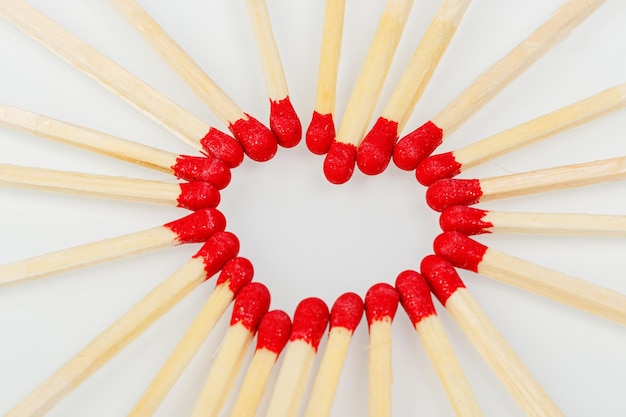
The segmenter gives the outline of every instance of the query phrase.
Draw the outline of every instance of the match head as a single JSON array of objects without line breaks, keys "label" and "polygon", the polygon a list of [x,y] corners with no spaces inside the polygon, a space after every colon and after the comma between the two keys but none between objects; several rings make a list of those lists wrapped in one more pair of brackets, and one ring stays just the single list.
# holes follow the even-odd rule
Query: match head
[{"label": "match head", "polygon": [[490,233],[489,228],[493,227],[493,223],[482,220],[489,211],[465,206],[453,206],[445,209],[441,214],[439,221],[441,228],[444,232],[454,231],[460,232],[466,235],[472,235]]},{"label": "match head", "polygon": [[270,293],[266,286],[257,282],[251,282],[243,287],[237,295],[234,301],[233,311],[231,317],[230,326],[240,323],[252,333],[255,333],[258,325],[262,317],[268,312],[271,300]]},{"label": "match head", "polygon": [[444,179],[436,182],[428,187],[426,194],[426,203],[434,210],[440,212],[449,207],[461,205],[470,205],[478,203],[483,193],[479,179]]},{"label": "match head", "polygon": [[443,141],[443,130],[430,121],[423,125],[399,140],[396,144],[393,151],[393,159],[396,166],[401,169],[406,170],[414,170],[421,161],[432,153]]},{"label": "match head", "polygon": [[226,163],[219,159],[211,157],[201,157],[185,155],[181,155],[176,159],[176,163],[171,168],[174,174],[179,178],[188,181],[196,181],[209,183],[219,190],[224,189],[229,183],[231,179],[231,174],[230,169]]},{"label": "match head", "polygon": [[253,280],[254,270],[252,263],[247,258],[241,257],[237,257],[231,259],[223,268],[216,282],[216,286],[223,285],[228,285],[233,294],[237,294],[241,288],[248,284]]},{"label": "match head", "polygon": [[432,292],[444,307],[451,294],[452,295],[460,288],[466,288],[453,265],[443,258],[436,255],[429,255],[422,260],[420,268],[423,276],[426,280]]},{"label": "match head", "polygon": [[323,168],[324,174],[328,181],[334,184],[342,184],[348,181],[352,176],[354,169],[356,157],[356,147],[352,144],[334,141],[331,145],[329,150],[325,157]]},{"label": "match head", "polygon": [[391,322],[395,316],[399,301],[399,295],[395,288],[386,283],[379,283],[372,286],[367,292],[365,298],[365,308],[368,324],[371,326],[374,321],[381,321],[386,320]]},{"label": "match head", "polygon": [[426,280],[417,271],[407,270],[400,273],[396,279],[395,285],[397,290],[400,295],[400,302],[415,327],[422,319],[436,314],[436,310],[432,301],[430,288]]},{"label": "match head", "polygon": [[446,259],[457,267],[469,270],[474,272],[478,272],[478,267],[481,262],[488,247],[474,240],[459,232],[445,232],[434,238],[433,246],[436,254]]},{"label": "match head", "polygon": [[316,350],[323,335],[329,320],[329,311],[327,306],[321,299],[314,297],[310,297],[301,301],[296,308],[293,319],[293,324],[290,337],[290,341],[301,340],[311,345]]},{"label": "match head", "polygon": [[288,341],[291,333],[291,321],[288,314],[281,310],[273,310],[263,316],[258,326],[257,341],[256,350],[262,349],[266,349],[273,352],[278,356]]},{"label": "match head", "polygon": [[269,160],[276,154],[278,145],[276,138],[272,131],[256,119],[245,113],[246,118],[240,119],[229,125],[229,129],[242,146],[245,153],[253,160],[259,162],[264,162]]},{"label": "match head", "polygon": [[367,134],[357,149],[356,160],[357,165],[363,174],[372,175],[376,175],[382,173],[388,165],[392,156],[394,146],[398,137],[398,122],[379,117],[373,127]]},{"label": "match head", "polygon": [[300,142],[302,135],[302,128],[301,123],[288,96],[283,99],[278,101],[270,100],[270,128],[275,135],[279,145],[286,148],[290,148],[295,146]]},{"label": "match head", "polygon": [[313,154],[322,155],[327,153],[336,136],[335,128],[332,113],[322,114],[314,111],[311,121],[307,130],[305,142],[307,147]]},{"label": "match head", "polygon": [[177,239],[180,243],[192,243],[205,242],[213,235],[224,230],[226,226],[226,218],[218,209],[211,208],[196,211],[184,217],[165,224],[164,227],[168,228],[178,236]]},{"label": "match head", "polygon": [[194,258],[202,258],[205,265],[204,269],[206,274],[206,279],[209,279],[221,269],[223,274],[233,270],[232,264],[236,263],[236,257],[239,251],[239,241],[235,235],[229,232],[219,232],[210,237],[194,256]]},{"label": "match head", "polygon": [[229,135],[217,129],[212,127],[209,131],[200,141],[200,142],[208,156],[219,159],[225,162],[229,168],[234,168],[240,165],[243,160],[244,155],[243,150],[239,142]]},{"label": "match head", "polygon": [[180,189],[180,193],[177,199],[178,207],[184,208],[195,211],[203,209],[216,207],[220,201],[220,194],[217,188],[210,184],[205,182],[189,182],[179,184]]},{"label": "match head", "polygon": [[416,169],[416,178],[422,185],[429,186],[439,180],[453,177],[461,172],[462,165],[456,161],[453,152],[441,153],[443,154],[432,155],[426,158],[419,163]]},{"label": "match head", "polygon": [[339,327],[343,327],[353,333],[360,322],[364,311],[364,304],[360,296],[352,292],[348,292],[343,294],[336,300],[331,309],[330,316],[330,328]]}]

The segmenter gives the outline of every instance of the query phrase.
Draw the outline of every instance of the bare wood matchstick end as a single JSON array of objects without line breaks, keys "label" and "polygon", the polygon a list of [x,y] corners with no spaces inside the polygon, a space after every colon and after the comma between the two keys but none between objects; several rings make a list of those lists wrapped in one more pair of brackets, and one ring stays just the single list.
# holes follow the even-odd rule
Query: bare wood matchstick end
[{"label": "bare wood matchstick end", "polygon": [[286,148],[290,148],[296,146],[300,141],[302,137],[302,126],[297,114],[290,100],[289,96],[279,100],[270,100],[270,128],[276,137],[279,145]]},{"label": "bare wood matchstick end", "polygon": [[335,127],[332,113],[321,114],[314,110],[312,118],[306,133],[305,143],[310,152],[317,155],[323,155],[327,153],[336,135]]},{"label": "bare wood matchstick end", "polygon": [[433,152],[443,141],[443,130],[430,120],[423,125],[408,134],[399,140],[395,145],[393,151],[393,160],[396,166],[401,169],[410,171],[415,170],[419,163]]},{"label": "bare wood matchstick end", "polygon": [[392,156],[394,146],[398,137],[398,122],[381,117],[379,117],[374,125],[357,148],[356,161],[358,167],[365,175],[377,175],[383,172],[387,168]]},{"label": "bare wood matchstick end", "polygon": [[346,143],[334,141],[331,145],[323,163],[323,171],[327,180],[333,184],[342,184],[347,182],[351,177],[354,171],[356,156],[356,146],[350,143]]}]

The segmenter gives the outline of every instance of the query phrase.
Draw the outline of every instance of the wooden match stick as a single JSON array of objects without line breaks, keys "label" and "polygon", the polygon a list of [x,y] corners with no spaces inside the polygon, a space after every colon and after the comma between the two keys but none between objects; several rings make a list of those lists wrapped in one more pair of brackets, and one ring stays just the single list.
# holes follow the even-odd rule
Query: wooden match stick
[{"label": "wooden match stick", "polygon": [[425,89],[455,33],[469,5],[472,0],[444,0],[414,53],[409,63],[380,116],[357,148],[356,161],[360,171],[368,175],[376,175],[384,171],[392,157],[393,149],[399,134],[404,128],[417,102]]},{"label": "wooden match stick", "polygon": [[370,338],[369,353],[369,417],[392,417],[392,411],[392,322],[396,312],[399,300],[399,294],[390,284],[380,283],[371,287],[367,292],[365,298],[365,308],[369,329]]},{"label": "wooden match stick", "polygon": [[316,99],[312,118],[306,133],[306,146],[313,154],[322,155],[326,153],[335,137],[335,126],[333,118],[336,104],[336,87],[342,40],[346,0],[326,0],[318,74]]},{"label": "wooden match stick", "polygon": [[426,202],[434,211],[442,211],[448,207],[459,205],[470,205],[487,201],[584,186],[610,181],[616,181],[626,178],[626,157],[618,157],[608,159],[538,170],[516,174],[480,179],[443,179],[436,182],[427,189],[426,196]]},{"label": "wooden match stick", "polygon": [[221,190],[229,184],[231,177],[230,169],[222,160],[215,158],[175,154],[135,142],[130,141],[94,130],[53,119],[4,104],[0,104],[0,126],[4,126],[27,133],[84,149],[153,169],[172,174],[183,180],[207,182]]},{"label": "wooden match stick", "polygon": [[225,124],[242,145],[247,155],[255,161],[266,161],[272,158],[277,150],[277,140],[273,133],[259,121],[244,112],[237,105],[191,58],[143,8],[133,0],[111,0],[111,2],[126,19],[131,23],[133,27],[143,35],[150,44],[179,76]]},{"label": "wooden match stick", "polygon": [[264,315],[258,327],[257,342],[256,350],[240,389],[237,399],[229,417],[254,417],[268,382],[272,370],[280,353],[288,341],[291,329],[291,320],[285,312],[280,310],[273,310]]},{"label": "wooden match stick", "polygon": [[363,301],[356,293],[348,292],[340,296],[332,306],[330,316],[330,328],[325,350],[320,363],[319,370],[314,383],[304,417],[325,417],[329,416],[345,358],[347,354],[350,341],[355,330],[361,320],[364,309]]},{"label": "wooden match stick", "polygon": [[266,286],[257,282],[252,282],[241,289],[234,301],[233,311],[229,328],[224,337],[217,355],[212,365],[207,378],[198,398],[191,415],[193,417],[214,417],[219,414],[231,389],[247,350],[256,332],[259,323],[263,315],[268,311],[270,303],[270,293]]},{"label": "wooden match stick", "polygon": [[534,417],[557,417],[563,415],[503,337],[465,287],[453,266],[444,259],[435,255],[430,255],[423,259],[421,266],[421,272],[429,284],[433,293],[454,319],[470,341],[506,387],[527,415]]},{"label": "wooden match stick", "polygon": [[301,399],[319,343],[323,335],[329,320],[329,311],[325,303],[319,298],[311,297],[303,300],[297,306],[294,314],[292,330],[282,363],[269,403],[266,413],[266,417],[295,417],[297,413]]},{"label": "wooden match stick", "polygon": [[513,49],[508,54],[492,65],[477,78],[474,83],[467,88],[443,110],[423,125],[400,139],[393,150],[393,158],[395,165],[404,170],[414,170],[420,161],[431,154],[442,142],[447,137],[488,102],[513,80],[528,68],[549,50],[569,35],[577,26],[600,6],[606,0],[570,0],[563,5],[544,23]]},{"label": "wooden match stick", "polygon": [[626,296],[617,292],[591,283],[582,279],[570,276],[500,252],[486,246],[458,232],[446,232],[436,237],[433,244],[436,253],[445,258],[455,266],[472,271],[491,278],[537,294],[626,326]]},{"label": "wooden match stick", "polygon": [[430,288],[424,278],[415,271],[408,270],[400,273],[396,279],[395,286],[400,295],[400,302],[406,312],[423,343],[428,355],[432,362],[448,397],[449,401],[457,416],[474,416],[478,417],[483,415],[464,373],[441,324],[432,301]]},{"label": "wooden match stick", "polygon": [[165,247],[187,243],[204,242],[215,233],[225,230],[226,220],[222,213],[215,209],[207,209],[196,212],[177,220],[146,230],[86,244],[7,264],[0,266],[0,287],[75,269],[125,257],[139,254]]},{"label": "wooden match stick", "polygon": [[290,100],[287,84],[279,51],[274,37],[269,13],[265,0],[246,0],[247,7],[251,21],[254,35],[260,55],[261,61],[269,96],[270,106],[270,128],[274,133],[280,145],[287,148],[295,146],[301,141],[302,129],[301,123]]},{"label": "wooden match stick", "polygon": [[159,181],[110,176],[19,166],[4,164],[0,164],[0,185],[60,192],[72,194],[152,204],[164,204],[194,210],[217,207],[220,200],[220,194],[216,187],[208,183],[202,182],[194,182],[174,183]]},{"label": "wooden match stick", "polygon": [[101,333],[76,355],[67,362],[12,409],[5,417],[31,417],[44,415],[65,397],[136,338],[195,288],[222,269],[224,274],[236,274],[239,262],[231,259],[236,255],[239,249],[239,243],[236,237],[228,232],[219,232],[209,238],[196,255],[143,298],[114,323]]},{"label": "wooden match stick", "polygon": [[440,179],[452,177],[468,169],[484,163],[504,154],[534,143],[604,115],[622,108],[626,105],[626,82],[606,90],[600,93],[550,113],[537,118],[454,151],[427,157],[417,166],[416,173],[417,180],[422,184],[427,186]]},{"label": "wooden match stick", "polygon": [[323,168],[326,179],[334,184],[341,184],[347,182],[352,176],[356,160],[356,148],[363,138],[372,116],[373,111],[380,95],[386,77],[391,65],[395,52],[415,0],[387,0],[371,44],[360,72],[355,83],[336,137],[325,157]]},{"label": "wooden match stick", "polygon": [[240,144],[230,136],[210,126],[176,104],[86,43],[47,17],[23,0],[7,0],[0,3],[0,16],[20,29],[76,68],[93,78],[141,111],[163,125],[180,138],[195,148],[224,161],[231,168],[238,166],[243,161],[243,151]]}]

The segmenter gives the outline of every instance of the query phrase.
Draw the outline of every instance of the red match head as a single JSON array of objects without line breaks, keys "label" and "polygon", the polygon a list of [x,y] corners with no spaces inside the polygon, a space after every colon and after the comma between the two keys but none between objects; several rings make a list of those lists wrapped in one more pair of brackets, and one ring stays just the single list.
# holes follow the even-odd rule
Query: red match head
[{"label": "red match head", "polygon": [[446,259],[454,265],[461,268],[477,272],[479,266],[488,247],[474,240],[459,232],[444,232],[435,238],[433,245],[435,253]]},{"label": "red match head", "polygon": [[270,100],[270,128],[275,135],[279,145],[286,148],[290,148],[295,146],[300,142],[302,135],[302,128],[301,123],[288,96],[283,99],[276,101]]},{"label": "red match head", "polygon": [[471,205],[479,202],[483,193],[478,179],[444,179],[436,182],[429,186],[426,192],[426,202],[433,210],[441,212],[448,207],[459,205]]},{"label": "red match head", "polygon": [[240,290],[243,287],[252,281],[254,273],[253,265],[247,258],[237,257],[230,260],[223,268],[216,282],[216,286],[223,285],[228,285],[233,294],[237,294]]},{"label": "red match head", "polygon": [[356,157],[356,147],[352,144],[334,141],[331,145],[329,150],[324,159],[323,168],[324,174],[328,181],[334,184],[342,184],[348,181],[352,176],[354,169]]},{"label": "red match head", "polygon": [[382,173],[388,165],[392,156],[394,146],[398,137],[398,122],[379,117],[373,127],[367,134],[357,149],[356,159],[357,165],[362,172],[368,175],[376,175]]},{"label": "red match head", "polygon": [[443,141],[443,130],[430,121],[423,125],[399,140],[396,144],[393,151],[393,160],[397,167],[404,170],[414,170],[421,161],[432,153]]},{"label": "red match head", "polygon": [[209,183],[219,190],[224,189],[229,183],[231,179],[231,174],[230,169],[226,163],[219,159],[211,157],[201,157],[185,155],[181,155],[176,159],[176,163],[171,168],[176,176],[181,179],[188,181],[197,181]]},{"label": "red match head", "polygon": [[375,321],[379,321],[388,320],[390,323],[393,319],[397,310],[399,299],[399,295],[395,288],[388,284],[384,283],[379,283],[372,286],[367,292],[365,298],[365,310],[369,326]]},{"label": "red match head", "polygon": [[211,128],[204,138],[201,139],[200,142],[208,156],[223,160],[229,168],[234,168],[240,165],[243,160],[244,153],[240,143],[229,135],[215,128]]},{"label": "red match head", "polygon": [[444,232],[451,231],[455,231],[460,232],[466,235],[473,235],[477,234],[490,233],[489,228],[493,227],[493,223],[482,220],[488,211],[465,206],[453,206],[445,209],[441,214],[439,221],[441,227]]},{"label": "red match head", "polygon": [[339,327],[343,327],[347,329],[351,332],[355,330],[361,320],[364,309],[364,305],[360,296],[352,292],[348,292],[343,294],[336,300],[331,309],[330,316],[330,328]]},{"label": "red match head", "polygon": [[245,153],[253,160],[259,162],[264,162],[269,160],[277,153],[277,140],[273,133],[264,125],[256,119],[246,114],[247,119],[245,118],[240,119],[229,125],[230,130],[243,148]]},{"label": "red match head", "polygon": [[234,260],[239,250],[239,242],[236,236],[229,232],[218,232],[209,238],[196,254],[193,258],[202,258],[205,265],[206,278],[208,279],[222,269],[222,273],[229,268],[229,266]]},{"label": "red match head", "polygon": [[311,345],[316,350],[327,326],[329,318],[329,311],[327,306],[321,299],[314,297],[310,297],[301,301],[296,308],[293,319],[293,323],[290,341],[302,340]]},{"label": "red match head", "polygon": [[177,239],[180,243],[193,243],[204,242],[216,233],[224,230],[226,226],[226,219],[222,213],[218,210],[213,208],[209,208],[196,211],[184,217],[165,224],[164,227],[168,228],[178,236]]},{"label": "red match head", "polygon": [[258,327],[257,342],[256,350],[265,349],[272,351],[278,356],[288,341],[291,333],[291,321],[287,313],[281,310],[273,310],[264,315],[261,320]]},{"label": "red match head", "polygon": [[424,318],[436,314],[436,311],[432,301],[430,288],[427,282],[417,271],[407,270],[400,273],[396,279],[395,286],[400,295],[400,302],[414,326]]},{"label": "red match head", "polygon": [[251,282],[243,287],[238,293],[234,301],[233,310],[230,323],[231,326],[240,323],[252,333],[256,332],[258,324],[263,316],[269,309],[271,299],[269,291],[265,285],[257,282]]},{"label": "red match head", "polygon": [[439,154],[430,156],[421,161],[416,168],[416,178],[422,185],[429,186],[439,180],[453,177],[461,172],[462,165],[456,161],[453,152]]},{"label": "red match head", "polygon": [[465,286],[455,269],[453,265],[443,258],[436,255],[429,255],[424,258],[421,263],[421,273],[428,283],[432,292],[444,306],[451,295],[452,295],[460,288],[465,288]]},{"label": "red match head", "polygon": [[314,110],[312,118],[306,133],[306,138],[305,140],[307,148],[313,153],[318,155],[322,155],[327,153],[336,135],[332,114],[321,114],[315,111]]},{"label": "red match head", "polygon": [[185,208],[193,211],[208,208],[217,207],[220,201],[220,194],[216,187],[206,182],[189,182],[179,184],[181,190],[177,199],[178,207]]}]

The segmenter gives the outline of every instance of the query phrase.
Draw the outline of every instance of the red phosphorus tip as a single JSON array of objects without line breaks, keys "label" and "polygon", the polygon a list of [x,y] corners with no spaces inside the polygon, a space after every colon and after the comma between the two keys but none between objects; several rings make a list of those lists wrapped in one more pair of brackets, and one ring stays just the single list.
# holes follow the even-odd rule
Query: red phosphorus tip
[{"label": "red phosphorus tip", "polygon": [[399,140],[396,144],[393,151],[393,159],[396,166],[401,169],[406,170],[414,170],[421,161],[432,153],[443,141],[443,130],[430,121],[423,125]]},{"label": "red phosphorus tip", "polygon": [[375,124],[365,137],[357,149],[356,160],[357,165],[363,174],[372,175],[376,175],[381,173],[387,168],[392,156],[394,146],[398,137],[398,122],[379,117]]},{"label": "red phosphorus tip", "polygon": [[207,208],[214,208],[220,203],[220,194],[218,189],[209,183],[203,182],[189,182],[187,183],[181,183],[180,186],[181,191],[177,199],[178,207],[185,208],[191,210],[199,210]]},{"label": "red phosphorus tip", "polygon": [[418,324],[421,320],[429,316],[437,314],[431,296],[431,290],[426,280],[417,271],[407,270],[400,273],[396,279],[395,286],[400,295],[400,302],[410,319],[414,325]]},{"label": "red phosphorus tip", "polygon": [[488,247],[474,240],[459,232],[445,232],[434,238],[433,246],[436,254],[446,259],[454,265],[454,266],[476,272],[478,271],[478,267]]},{"label": "red phosphorus tip", "polygon": [[219,210],[212,208],[200,210],[181,218],[165,224],[164,226],[176,234],[180,243],[193,243],[204,242],[216,233],[224,230],[226,226],[226,218]]},{"label": "red phosphorus tip", "polygon": [[465,206],[454,206],[447,208],[441,213],[439,221],[441,228],[444,232],[451,231],[455,231],[460,232],[466,235],[472,235],[490,233],[489,228],[493,227],[493,223],[482,220],[489,211]]},{"label": "red phosphorus tip", "polygon": [[327,306],[321,299],[314,297],[303,299],[297,306],[294,314],[292,330],[290,337],[290,341],[301,340],[311,345],[316,350],[323,335],[329,320],[329,311]]},{"label": "red phosphorus tip", "polygon": [[266,286],[257,282],[251,282],[242,288],[235,299],[230,324],[231,326],[240,323],[252,333],[255,333],[258,325],[262,317],[268,312],[271,300],[270,293]]},{"label": "red phosphorus tip", "polygon": [[331,145],[324,161],[323,168],[324,174],[328,181],[334,184],[342,184],[348,181],[352,176],[354,169],[356,157],[356,147],[352,144],[334,141]]},{"label": "red phosphorus tip", "polygon": [[291,321],[288,314],[281,310],[273,310],[264,315],[259,324],[258,329],[256,350],[266,349],[279,355],[289,339],[291,331]]},{"label": "red phosphorus tip", "polygon": [[454,294],[458,288],[465,288],[465,286],[454,267],[454,266],[445,259],[436,255],[429,255],[423,259],[420,266],[422,275],[428,283],[433,294],[435,295],[442,305],[445,305],[450,296]]},{"label": "red phosphorus tip", "polygon": [[387,320],[392,321],[396,313],[399,301],[399,295],[395,288],[386,283],[379,283],[372,286],[367,292],[365,298],[365,310],[369,326],[375,321],[380,321]]},{"label": "red phosphorus tip", "polygon": [[223,274],[227,271],[232,271],[232,265],[239,250],[239,242],[236,236],[229,232],[219,232],[209,238],[196,254],[194,258],[201,257],[205,265],[206,278],[209,279],[221,269]]},{"label": "red phosphorus tip", "polygon": [[252,264],[247,258],[241,257],[236,257],[227,263],[222,270],[216,282],[216,286],[227,284],[233,294],[237,294],[241,289],[243,287],[252,281],[254,274],[254,269]]},{"label": "red phosphorus tip", "polygon": [[416,168],[416,178],[422,185],[429,186],[438,180],[453,177],[461,172],[462,165],[456,161],[453,152],[439,154],[430,156],[421,161]]},{"label": "red phosphorus tip", "polygon": [[279,145],[286,148],[290,148],[296,146],[300,141],[302,137],[302,125],[288,96],[283,99],[278,101],[270,100],[270,128],[275,135]]},{"label": "red phosphorus tip", "polygon": [[229,135],[215,128],[211,128],[207,134],[200,140],[200,142],[208,156],[222,160],[227,164],[229,168],[234,168],[240,165],[243,160],[244,154],[240,143]]},{"label": "red phosphorus tip", "polygon": [[343,327],[354,333],[354,331],[360,322],[363,315],[364,305],[360,296],[352,292],[348,292],[343,294],[336,300],[331,309],[330,316],[330,328],[339,327]]},{"label": "red phosphorus tip", "polygon": [[426,203],[434,210],[440,212],[449,207],[460,205],[470,205],[478,203],[483,193],[480,184],[480,180],[476,179],[444,179],[436,182],[429,186],[426,192]]},{"label": "red phosphorus tip", "polygon": [[253,160],[259,162],[264,162],[270,160],[277,153],[277,140],[272,131],[256,119],[245,113],[247,118],[240,119],[229,125],[229,129],[241,144],[246,154]]},{"label": "red phosphorus tip", "polygon": [[231,174],[230,169],[226,163],[219,159],[211,157],[201,157],[185,155],[181,155],[176,159],[176,163],[171,168],[176,176],[181,179],[188,181],[197,181],[209,183],[219,190],[224,189],[229,183],[231,179]]},{"label": "red phosphorus tip", "polygon": [[327,153],[336,136],[336,133],[332,113],[322,114],[315,111],[314,110],[312,118],[306,133],[305,143],[310,152],[317,155],[322,155]]}]

